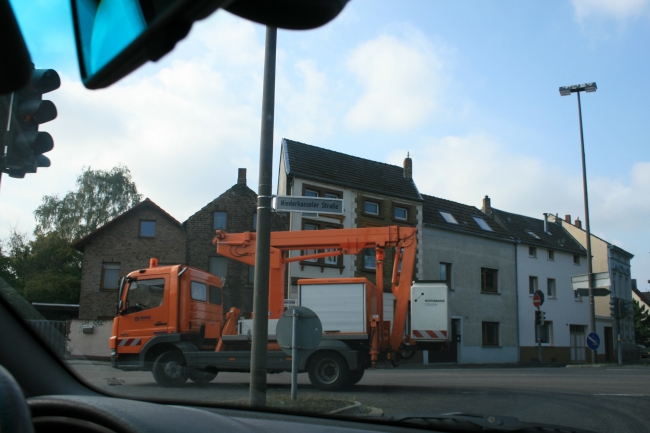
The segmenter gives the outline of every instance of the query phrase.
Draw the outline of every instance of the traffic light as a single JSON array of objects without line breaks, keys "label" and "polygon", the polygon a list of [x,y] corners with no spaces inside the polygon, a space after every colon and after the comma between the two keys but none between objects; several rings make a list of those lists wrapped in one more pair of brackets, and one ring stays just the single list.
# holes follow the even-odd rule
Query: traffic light
[{"label": "traffic light", "polygon": [[615,318],[618,317],[618,309],[619,299],[614,297],[610,297],[610,315]]},{"label": "traffic light", "polygon": [[538,326],[544,326],[545,314],[543,311],[539,310],[535,310],[535,325]]},{"label": "traffic light", "polygon": [[5,154],[0,153],[3,158],[0,167],[2,171],[8,173],[10,177],[23,178],[26,173],[36,173],[38,167],[50,167],[50,160],[43,154],[53,149],[53,138],[46,132],[38,132],[38,125],[56,119],[57,113],[55,105],[50,101],[42,99],[42,95],[57,89],[60,85],[60,78],[57,72],[51,69],[35,69],[28,85],[22,89],[4,97],[8,113],[3,112],[9,127],[6,133],[4,143],[6,150]]}]

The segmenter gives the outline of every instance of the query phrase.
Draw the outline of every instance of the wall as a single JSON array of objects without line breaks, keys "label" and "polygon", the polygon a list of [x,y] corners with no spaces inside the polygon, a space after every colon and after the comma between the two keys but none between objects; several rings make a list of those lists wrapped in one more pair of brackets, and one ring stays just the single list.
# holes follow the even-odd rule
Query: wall
[{"label": "wall", "polygon": [[[550,363],[554,357],[557,362],[570,362],[570,325],[584,325],[588,333],[589,321],[589,302],[587,297],[575,301],[571,280],[572,276],[586,273],[586,256],[581,256],[580,265],[573,264],[573,253],[554,250],[554,260],[548,260],[548,249],[536,246],[536,257],[529,257],[529,245],[519,243],[517,247],[518,259],[519,319],[521,362],[526,363],[538,358],[535,335],[534,314],[535,308],[532,302],[533,297],[529,292],[529,276],[536,276],[538,280],[538,289],[543,291],[546,296],[544,303],[540,309],[546,313],[546,321],[552,322],[552,333],[550,342],[541,344],[544,349],[542,357],[544,363]],[[556,297],[552,298],[547,295],[547,278],[556,279]]]},{"label": "wall", "polygon": [[[68,326],[69,332],[67,336],[67,350],[72,357],[83,356],[89,358],[95,358],[110,359],[109,340],[111,336],[112,326],[112,320],[93,320],[95,321],[73,319],[68,322]],[[82,325],[93,325],[93,334],[84,334],[82,331]]]},{"label": "wall", "polygon": [[[106,226],[102,230],[89,240],[84,249],[79,314],[80,319],[112,318],[116,313],[117,289],[100,289],[103,263],[120,263],[119,277],[125,276],[132,271],[148,267],[150,257],[157,257],[160,264],[176,264],[185,262],[185,234],[179,225],[175,224],[152,207],[145,204]],[[139,236],[139,220],[156,220],[155,236],[150,238]]]},{"label": "wall", "polygon": [[[439,262],[452,263],[452,278],[450,296],[450,315],[462,318],[461,345],[458,352],[458,363],[505,363],[518,362],[517,320],[517,301],[515,271],[515,252],[514,243],[506,242],[425,226],[423,230],[422,275],[424,280],[439,279]],[[498,269],[498,294],[481,293],[481,267]],[[482,325],[484,321],[500,323],[499,347],[483,347],[482,332]]]}]

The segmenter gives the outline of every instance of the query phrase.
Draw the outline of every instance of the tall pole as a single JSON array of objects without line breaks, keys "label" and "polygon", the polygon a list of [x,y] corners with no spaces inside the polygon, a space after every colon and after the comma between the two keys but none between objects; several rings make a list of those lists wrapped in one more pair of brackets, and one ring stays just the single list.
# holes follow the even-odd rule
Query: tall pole
[{"label": "tall pole", "polygon": [[266,364],[268,337],[268,307],[269,285],[270,243],[270,214],[272,195],[272,174],[275,80],[276,58],[277,28],[267,26],[266,33],[262,110],[258,194],[257,208],[256,247],[256,254],[254,278],[253,323],[250,376],[249,403],[253,407],[262,407],[266,405],[266,377],[267,373]]},{"label": "tall pole", "polygon": [[[586,168],[585,155],[581,109],[580,91],[575,94],[577,94],[579,119],[582,159],[583,185],[585,216],[586,241],[587,249],[587,270],[588,278],[589,300],[590,326],[590,332],[596,332],[594,290],[593,281],[591,242],[588,199],[587,185]],[[597,350],[592,350],[592,363],[596,363]]]}]

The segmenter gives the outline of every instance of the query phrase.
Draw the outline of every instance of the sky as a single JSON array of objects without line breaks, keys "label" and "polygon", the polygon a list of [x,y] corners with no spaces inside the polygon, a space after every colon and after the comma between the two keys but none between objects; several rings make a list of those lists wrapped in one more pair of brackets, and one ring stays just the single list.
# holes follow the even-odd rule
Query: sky
[{"label": "sky", "polygon": [[[650,291],[650,85],[650,0],[480,1],[352,0],[334,21],[316,30],[278,32],[274,150],[275,184],[281,140],[287,138],[373,160],[400,165],[409,151],[413,159],[413,175],[420,192],[479,207],[485,194],[490,196],[494,208],[539,218],[545,212],[584,219],[579,128],[576,96],[560,97],[559,86],[595,81],[599,91],[581,95],[592,233],[634,254],[632,274],[641,290]],[[40,127],[54,136],[55,148],[47,154],[53,165],[19,180],[3,176],[0,194],[0,238],[6,238],[11,228],[30,233],[34,227],[33,213],[45,195],[62,195],[75,188],[75,179],[85,166],[105,170],[122,163],[130,169],[139,190],[181,222],[236,183],[238,167],[248,168],[248,186],[257,191],[265,28],[221,11],[195,24],[189,36],[158,62],[150,63],[105,90],[85,90],[79,75],[68,0],[11,1],[36,67],[57,69],[62,79],[61,88],[47,95],[57,106],[58,118]]]}]

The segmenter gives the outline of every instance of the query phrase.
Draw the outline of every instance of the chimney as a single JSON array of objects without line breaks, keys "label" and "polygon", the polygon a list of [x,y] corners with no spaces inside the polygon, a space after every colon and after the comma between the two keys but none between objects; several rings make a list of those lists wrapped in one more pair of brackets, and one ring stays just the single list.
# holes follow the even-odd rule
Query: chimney
[{"label": "chimney", "polygon": [[246,185],[246,168],[239,168],[238,171],[238,177],[237,184],[241,184]]},{"label": "chimney", "polygon": [[548,228],[548,213],[543,213],[544,219],[544,233],[549,233]]},{"label": "chimney", "polygon": [[410,153],[407,152],[407,156],[404,161],[403,168],[404,168],[404,172],[403,173],[405,178],[410,179],[412,179],[412,160],[410,157]]},{"label": "chimney", "polygon": [[582,228],[582,226],[581,222],[578,217],[573,224],[578,228]]},{"label": "chimney", "polygon": [[491,201],[487,194],[486,194],[483,200],[483,205],[482,210],[485,214],[490,215],[492,214],[491,203]]},{"label": "chimney", "polygon": [[564,220],[565,222],[570,223],[571,223],[571,216],[570,214],[566,214]]}]

